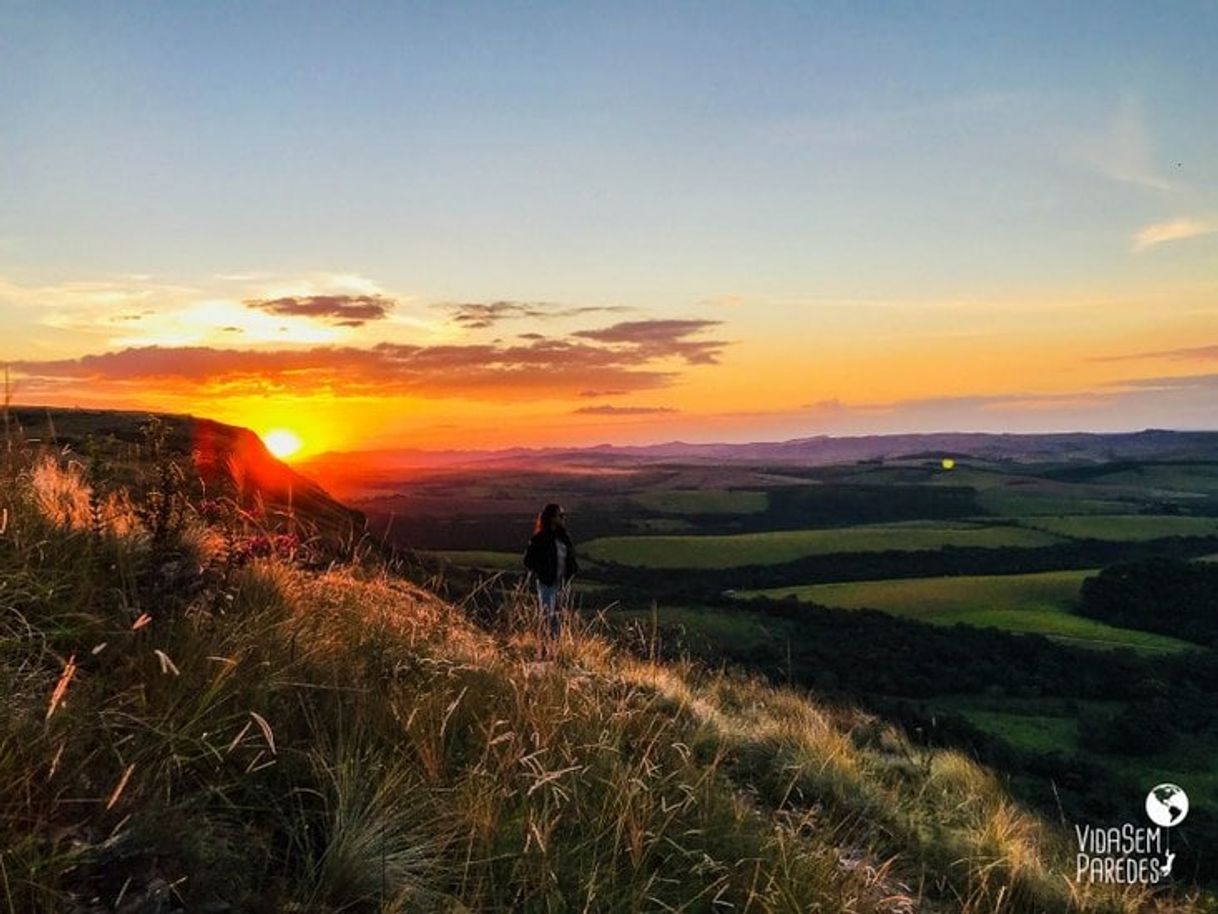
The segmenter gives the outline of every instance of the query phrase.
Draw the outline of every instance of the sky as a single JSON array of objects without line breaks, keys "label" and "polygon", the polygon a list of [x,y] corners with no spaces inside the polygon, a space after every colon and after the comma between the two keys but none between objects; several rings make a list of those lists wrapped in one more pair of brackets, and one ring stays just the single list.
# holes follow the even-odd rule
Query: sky
[{"label": "sky", "polygon": [[885,3],[36,3],[0,1],[0,348],[16,402],[170,410],[299,433],[306,451],[785,439],[810,435],[952,430],[1025,431],[1218,427],[1218,2],[1069,4]]}]

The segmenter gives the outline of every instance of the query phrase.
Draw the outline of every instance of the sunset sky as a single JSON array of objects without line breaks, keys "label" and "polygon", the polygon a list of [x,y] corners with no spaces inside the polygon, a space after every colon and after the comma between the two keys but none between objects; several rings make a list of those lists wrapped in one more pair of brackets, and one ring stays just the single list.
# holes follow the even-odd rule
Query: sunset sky
[{"label": "sunset sky", "polygon": [[745,3],[480,4],[0,3],[0,349],[21,403],[168,409],[300,434],[306,450],[751,440],[890,431],[1218,428],[1218,3],[995,4]]}]

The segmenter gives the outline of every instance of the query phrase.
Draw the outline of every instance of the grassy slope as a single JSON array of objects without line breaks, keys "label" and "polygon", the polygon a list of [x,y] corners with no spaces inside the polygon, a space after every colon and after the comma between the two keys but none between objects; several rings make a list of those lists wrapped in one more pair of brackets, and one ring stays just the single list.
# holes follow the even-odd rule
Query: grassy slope
[{"label": "grassy slope", "polygon": [[[151,546],[118,507],[101,522],[56,508],[82,495],[83,481],[44,468],[33,486],[25,469],[5,482],[7,521],[0,545],[4,590],[0,764],[2,900],[13,910],[84,910],[86,898],[171,898],[191,909],[219,898],[242,909],[375,910],[712,910],[716,899],[750,910],[892,910],[895,897],[933,895],[926,903],[961,910],[1052,910],[1099,903],[1055,876],[1062,836],[1015,807],[989,774],[956,753],[922,751],[865,715],[827,712],[796,694],[732,676],[636,661],[584,631],[567,641],[559,664],[530,664],[536,645],[526,628],[495,639],[472,628],[452,607],[374,567],[306,574],[283,559],[267,559],[203,578],[190,600],[163,588],[165,544]],[[217,541],[197,525],[173,545],[174,561],[215,566]]]},{"label": "grassy slope", "polygon": [[1013,631],[1034,632],[1109,647],[1119,645],[1165,651],[1195,649],[1194,645],[1170,637],[1129,629],[1119,628],[1073,614],[1082,580],[1096,572],[1082,570],[1014,575],[964,576],[869,581],[812,585],[741,592],[741,596],[763,595],[778,598],[791,596],[826,606],[847,609],[871,608],[939,624],[963,624],[998,627]]},{"label": "grassy slope", "polygon": [[[568,636],[557,663],[534,664],[537,641],[523,622],[494,637],[475,629],[452,607],[374,565],[307,573],[282,556],[237,565],[225,560],[223,536],[192,521],[172,542],[151,542],[121,503],[81,514],[90,503],[83,480],[48,466],[11,466],[1,488],[6,519],[0,540],[0,690],[0,910],[61,912],[137,903],[198,910],[211,901],[246,911],[581,911],[873,911],[912,910],[998,911],[1135,910],[1142,896],[1071,885],[1067,836],[1014,805],[991,775],[958,753],[918,749],[874,718],[819,707],[799,694],[740,677],[635,659],[586,631]],[[187,588],[181,569],[201,569]],[[522,615],[527,599],[506,606]]]},{"label": "grassy slope", "polygon": [[778,564],[810,555],[838,553],[933,550],[948,546],[973,546],[988,547],[1048,545],[1060,541],[1058,537],[1040,531],[1000,525],[980,525],[963,522],[912,521],[898,523],[863,525],[841,528],[766,532],[725,535],[624,537],[606,537],[587,543],[586,552],[595,559],[645,567],[674,568],[712,568],[762,564]]}]

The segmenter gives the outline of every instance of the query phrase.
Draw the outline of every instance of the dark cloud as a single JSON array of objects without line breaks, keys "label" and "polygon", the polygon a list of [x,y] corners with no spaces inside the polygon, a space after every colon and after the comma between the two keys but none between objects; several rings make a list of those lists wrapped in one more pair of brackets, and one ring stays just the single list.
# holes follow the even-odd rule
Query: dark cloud
[{"label": "dark cloud", "polygon": [[317,295],[313,296],[292,296],[273,299],[251,299],[244,302],[247,307],[265,311],[273,314],[295,316],[325,320],[339,326],[358,327],[369,321],[384,319],[396,304],[392,299],[377,295]]},{"label": "dark cloud", "polygon": [[672,382],[674,374],[654,368],[655,355],[639,349],[603,346],[576,340],[544,340],[525,345],[445,345],[425,346],[385,343],[372,347],[321,347],[259,351],[206,347],[140,347],[64,360],[18,362],[12,367],[25,377],[67,383],[161,384],[227,393],[264,393],[277,390],[313,390],[352,395],[416,393],[431,396],[474,396],[482,399],[507,400],[535,397],[574,397],[591,387],[624,392],[661,388]]},{"label": "dark cloud", "polygon": [[721,340],[688,339],[692,336],[723,322],[712,320],[657,319],[623,322],[602,329],[578,331],[574,336],[607,344],[626,346],[638,354],[653,359],[681,357],[687,364],[715,364],[722,350],[729,343]]},{"label": "dark cloud", "polygon": [[156,384],[188,394],[199,390],[212,394],[266,394],[280,391],[321,392],[337,395],[415,394],[433,397],[464,397],[503,401],[530,398],[583,398],[626,394],[661,388],[673,383],[678,374],[668,364],[675,356],[690,364],[712,364],[726,342],[689,338],[718,322],[656,320],[621,323],[599,330],[581,331],[564,338],[544,337],[522,341],[421,345],[385,342],[371,347],[321,346],[254,350],[211,346],[135,347],[69,359],[17,362],[11,367],[29,382],[69,389],[82,383],[117,385],[126,390]]},{"label": "dark cloud", "polygon": [[573,410],[574,414],[613,416],[647,415],[678,412],[675,408],[665,407],[628,406],[601,405],[584,407]]},{"label": "dark cloud", "polygon": [[503,320],[526,318],[551,319],[594,313],[619,313],[633,310],[623,306],[591,306],[563,307],[543,302],[505,301],[484,303],[461,303],[440,305],[451,311],[453,322],[468,329],[486,329]]}]

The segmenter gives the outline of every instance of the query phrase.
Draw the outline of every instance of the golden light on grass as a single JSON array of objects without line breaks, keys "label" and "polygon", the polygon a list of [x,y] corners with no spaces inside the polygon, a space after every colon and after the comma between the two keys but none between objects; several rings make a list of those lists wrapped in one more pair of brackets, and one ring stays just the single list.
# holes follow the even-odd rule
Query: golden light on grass
[{"label": "golden light on grass", "polygon": [[300,437],[294,432],[285,428],[278,428],[269,430],[261,435],[263,442],[272,455],[280,459],[285,459],[297,453],[301,448],[303,443]]},{"label": "golden light on grass", "polygon": [[112,792],[105,807],[109,811],[118,801],[126,787],[129,780],[135,768],[135,764],[130,764],[124,771],[116,786]]},{"label": "golden light on grass", "polygon": [[48,721],[62,702],[69,686],[77,670],[77,665],[75,661],[75,654],[73,654],[66,663],[51,697],[46,715]]}]

